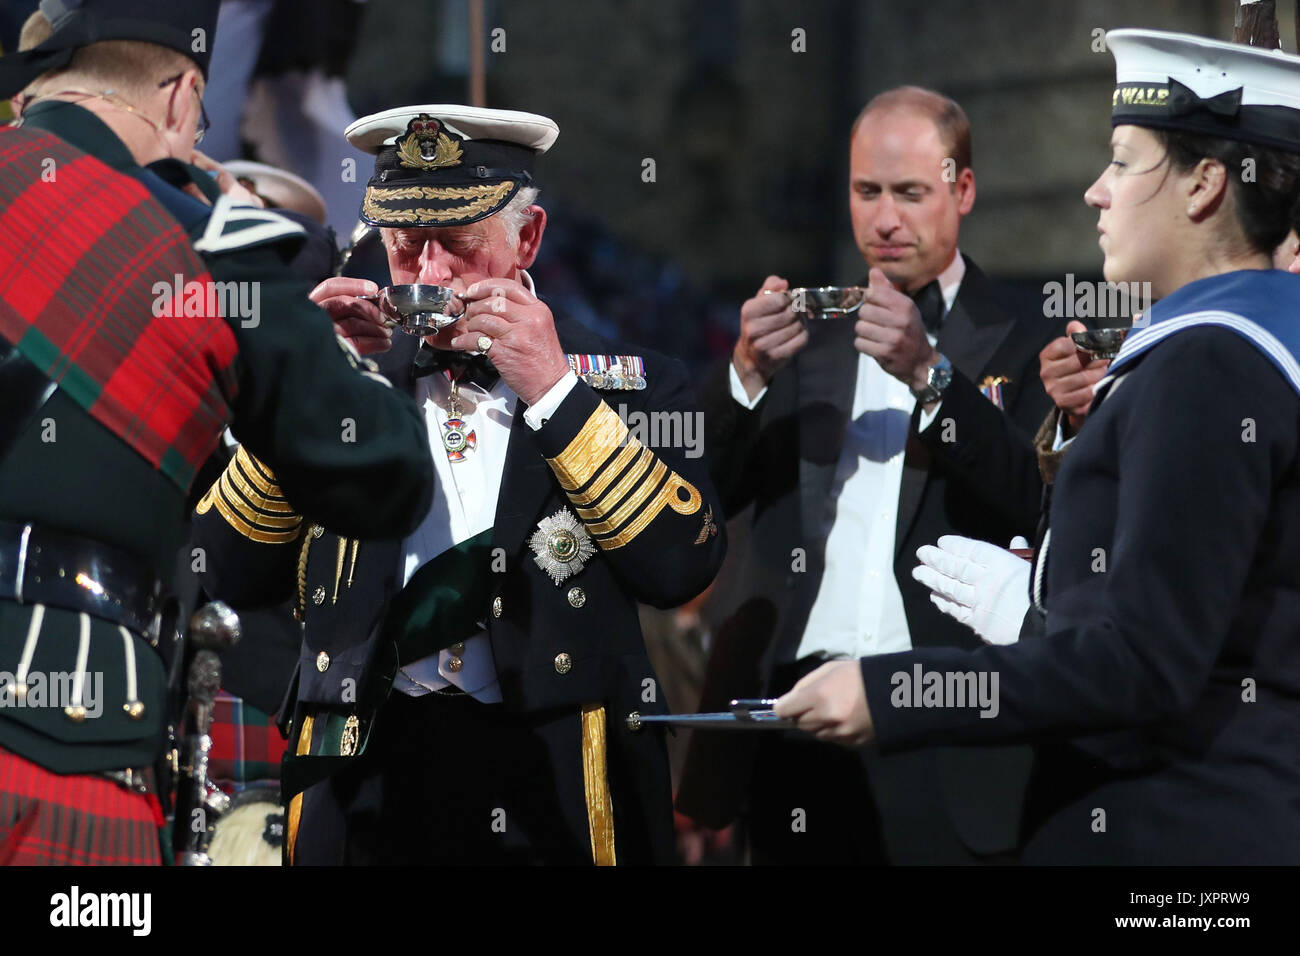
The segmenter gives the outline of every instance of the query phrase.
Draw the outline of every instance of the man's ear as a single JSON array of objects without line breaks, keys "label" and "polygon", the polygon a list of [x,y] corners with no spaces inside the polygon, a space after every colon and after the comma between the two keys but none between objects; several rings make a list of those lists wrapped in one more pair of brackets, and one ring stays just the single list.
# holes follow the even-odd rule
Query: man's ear
[{"label": "man's ear", "polygon": [[958,213],[963,216],[967,215],[973,207],[976,194],[974,171],[968,166],[959,173],[955,186],[958,196]]},{"label": "man's ear", "polygon": [[1194,222],[1200,222],[1217,210],[1227,194],[1229,172],[1221,161],[1203,158],[1187,176],[1187,214]]},{"label": "man's ear", "polygon": [[521,269],[528,269],[536,259],[547,220],[546,212],[540,205],[532,204],[527,210],[530,215],[525,220],[520,230],[516,253],[516,268]]},{"label": "man's ear", "polygon": [[188,109],[198,109],[197,98],[201,80],[201,72],[196,68],[186,69],[178,81],[169,86],[167,106],[164,127],[173,132],[179,130]]}]

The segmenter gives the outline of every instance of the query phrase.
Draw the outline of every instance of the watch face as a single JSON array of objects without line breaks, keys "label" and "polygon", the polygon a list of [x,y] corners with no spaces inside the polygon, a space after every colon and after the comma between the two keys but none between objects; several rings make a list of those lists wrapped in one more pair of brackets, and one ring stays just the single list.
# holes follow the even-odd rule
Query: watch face
[{"label": "watch face", "polygon": [[952,366],[945,358],[930,369],[927,384],[930,388],[941,391],[947,387],[952,377]]}]

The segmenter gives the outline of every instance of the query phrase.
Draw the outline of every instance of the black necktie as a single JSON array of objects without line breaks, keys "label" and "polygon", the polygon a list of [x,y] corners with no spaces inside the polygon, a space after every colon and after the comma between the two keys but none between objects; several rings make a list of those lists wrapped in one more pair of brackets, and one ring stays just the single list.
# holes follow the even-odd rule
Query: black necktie
[{"label": "black necktie", "polygon": [[944,300],[937,278],[925,286],[913,296],[914,301],[918,307],[924,327],[931,334],[937,337],[942,327],[945,308]]},{"label": "black necktie", "polygon": [[499,379],[499,373],[486,355],[432,348],[422,343],[413,362],[412,374],[414,379],[437,372],[450,371],[457,382],[475,384],[489,392]]}]

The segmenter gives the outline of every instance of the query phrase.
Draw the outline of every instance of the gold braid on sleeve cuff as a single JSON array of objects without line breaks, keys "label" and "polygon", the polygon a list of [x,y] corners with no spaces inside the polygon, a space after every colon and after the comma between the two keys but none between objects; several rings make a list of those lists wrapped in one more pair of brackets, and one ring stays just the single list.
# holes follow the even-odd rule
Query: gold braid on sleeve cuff
[{"label": "gold braid on sleeve cuff", "polygon": [[251,540],[263,543],[290,543],[298,538],[303,519],[294,510],[282,493],[270,469],[246,452],[241,446],[222,474],[195,508],[198,514],[204,514],[214,507],[226,522],[238,533]]},{"label": "gold braid on sleeve cuff", "polygon": [[650,525],[666,506],[681,515],[690,515],[699,510],[702,498],[697,488],[671,470],[629,432],[625,424],[609,406],[602,401],[562,453],[547,461],[577,512],[602,549],[613,550],[628,544]]}]

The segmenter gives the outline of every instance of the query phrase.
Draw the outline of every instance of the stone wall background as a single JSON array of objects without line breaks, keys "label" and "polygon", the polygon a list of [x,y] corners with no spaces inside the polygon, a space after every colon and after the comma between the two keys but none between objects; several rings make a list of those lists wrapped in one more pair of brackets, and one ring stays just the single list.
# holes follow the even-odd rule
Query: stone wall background
[{"label": "stone wall background", "polygon": [[[676,261],[691,279],[739,302],[772,271],[802,283],[849,281],[861,274],[845,211],[848,128],[861,105],[875,92],[904,82],[933,86],[960,101],[972,119],[978,194],[975,210],[963,226],[962,248],[995,274],[1032,280],[1100,273],[1094,214],[1081,196],[1107,160],[1109,94],[1113,85],[1113,59],[1093,49],[1093,30],[1129,26],[1171,29],[1229,39],[1234,5],[1230,0],[998,0],[867,0],[499,0],[489,5],[487,27],[505,29],[505,52],[489,52],[489,105],[543,112],[557,119],[563,133],[540,169],[545,201],[561,214],[597,218],[627,244]],[[463,0],[373,0],[350,78],[358,111],[433,97],[464,99],[464,48],[455,38],[464,27]],[[1279,10],[1284,48],[1294,46],[1292,3]],[[794,29],[806,31],[806,53],[791,50]],[[646,158],[656,160],[656,182],[641,179]]]}]

